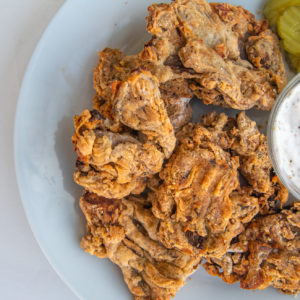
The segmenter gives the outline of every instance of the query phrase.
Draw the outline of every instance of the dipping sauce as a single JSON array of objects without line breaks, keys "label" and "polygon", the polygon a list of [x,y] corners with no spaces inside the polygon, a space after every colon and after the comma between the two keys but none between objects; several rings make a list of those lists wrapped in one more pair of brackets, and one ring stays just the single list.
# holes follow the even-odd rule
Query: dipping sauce
[{"label": "dipping sauce", "polygon": [[272,130],[272,137],[273,155],[275,159],[278,170],[281,175],[292,189],[293,190],[300,195],[300,81],[295,85],[290,88],[282,100],[274,118]]}]

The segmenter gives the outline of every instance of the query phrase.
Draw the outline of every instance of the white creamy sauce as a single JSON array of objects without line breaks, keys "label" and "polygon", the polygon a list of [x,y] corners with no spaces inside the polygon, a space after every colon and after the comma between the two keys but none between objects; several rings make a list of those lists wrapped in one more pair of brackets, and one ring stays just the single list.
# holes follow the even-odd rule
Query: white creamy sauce
[{"label": "white creamy sauce", "polygon": [[292,184],[300,191],[300,83],[288,93],[279,108],[274,124],[273,132],[275,156],[276,156],[279,169],[284,173],[285,177],[288,177]]}]

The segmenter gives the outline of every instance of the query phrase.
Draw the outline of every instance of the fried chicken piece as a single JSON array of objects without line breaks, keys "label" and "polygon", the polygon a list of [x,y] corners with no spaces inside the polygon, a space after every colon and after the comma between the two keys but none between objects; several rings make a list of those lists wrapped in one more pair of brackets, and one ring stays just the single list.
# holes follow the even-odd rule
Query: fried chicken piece
[{"label": "fried chicken piece", "polygon": [[241,55],[241,48],[243,48],[243,44],[251,34],[255,28],[252,27],[256,26],[255,16],[241,6],[234,6],[227,3],[209,3],[212,9],[218,16],[223,23],[225,23],[228,28],[230,28],[233,33],[237,34],[238,38],[239,55]]},{"label": "fried chicken piece", "polygon": [[192,255],[222,256],[226,251],[232,239],[243,231],[243,218],[247,219],[243,212],[235,207],[244,206],[251,219],[258,211],[258,199],[250,196],[231,199],[230,194],[239,187],[237,168],[238,168],[238,157],[233,157],[216,143],[212,142],[212,134],[205,128],[198,124],[190,124],[184,128],[177,148],[168,163],[160,173],[161,183],[149,196],[153,206],[152,210],[154,214],[160,221],[158,235],[162,243],[168,248],[175,248]]},{"label": "fried chicken piece", "polygon": [[81,244],[82,248],[87,252],[100,258],[106,257],[121,268],[126,283],[130,291],[136,299],[166,300],[175,296],[175,294],[185,283],[187,276],[194,272],[201,261],[200,257],[192,257],[176,250],[171,250],[167,249],[157,241],[156,232],[158,221],[151,212],[151,206],[145,199],[133,197],[126,199],[108,199],[86,191],[80,200],[80,206],[86,217],[87,223],[87,235],[82,239]]},{"label": "fried chicken piece", "polygon": [[[258,132],[255,122],[251,121],[242,111],[236,118],[230,118],[224,114],[209,113],[202,118],[201,124],[190,124],[186,126],[177,134],[178,144],[176,149],[169,161],[159,174],[159,178],[155,177],[146,184],[151,191],[149,198],[152,202],[154,215],[161,220],[158,232],[161,241],[166,247],[179,249],[187,253],[212,257],[221,257],[227,250],[231,241],[244,230],[244,225],[251,221],[256,214],[264,214],[274,212],[281,207],[287,201],[288,193],[285,187],[281,184],[276,175],[273,176],[271,164],[267,152],[267,146],[264,135]],[[240,186],[240,173],[244,175],[246,181]]]},{"label": "fried chicken piece", "polygon": [[276,84],[280,92],[282,90],[285,84],[285,72],[279,42],[277,37],[269,28],[266,20],[261,20],[256,22],[254,16],[246,10],[239,6],[236,7],[226,3],[210,3],[211,6],[225,24],[230,26],[233,32],[237,33],[239,38],[239,45],[240,57],[243,59],[247,59],[258,69],[262,68],[266,72],[267,72],[272,79]]},{"label": "fried chicken piece", "polygon": [[[94,87],[100,97],[111,103],[110,101],[113,100],[115,95],[117,91],[118,84],[122,82],[128,78],[132,72],[134,70],[138,69],[140,65],[140,61],[138,56],[134,55],[130,56],[125,56],[121,51],[117,49],[105,48],[103,51],[99,52],[99,60],[95,68],[94,73]],[[109,116],[104,115],[104,117],[109,118]]]},{"label": "fried chicken piece", "polygon": [[[148,8],[149,14],[147,18],[147,31],[153,36],[139,56],[144,60],[157,66],[158,73],[154,68],[153,73],[161,82],[177,78],[185,78],[189,80],[190,86],[196,96],[201,99],[207,104],[212,104],[239,109],[249,109],[253,107],[264,110],[270,110],[277,96],[285,84],[285,72],[277,38],[268,28],[266,22],[260,21],[256,22],[254,16],[241,7],[235,7],[228,4],[209,4],[203,0],[176,0],[168,4],[153,4]],[[274,60],[274,65],[270,66],[270,59]]]},{"label": "fried chicken piece", "polygon": [[236,127],[231,131],[234,141],[231,147],[240,157],[240,170],[242,174],[256,191],[262,193],[268,193],[272,188],[272,183],[270,179],[272,165],[268,155],[268,149],[266,137],[258,131],[256,123],[248,118],[245,113],[241,113],[237,116],[236,123]]},{"label": "fried chicken piece", "polygon": [[[268,106],[271,98],[275,99],[277,94],[275,93],[274,88],[269,81],[268,76],[265,72],[258,70],[252,70],[251,66],[248,62],[239,60],[235,61],[226,61],[217,53],[209,47],[201,40],[192,40],[187,42],[185,46],[181,48],[178,54],[184,66],[192,69],[198,73],[203,74],[199,78],[195,77],[191,82],[191,87],[198,98],[202,99],[205,104],[211,104],[215,101],[215,104],[230,107],[241,110],[249,108],[249,99],[255,101],[260,104],[259,109],[271,109]],[[221,104],[225,101],[225,105]]]},{"label": "fried chicken piece", "polygon": [[226,283],[233,283],[240,280],[241,288],[248,289],[264,289],[269,286],[272,286],[287,294],[296,294],[300,292],[300,203],[294,203],[293,205],[283,210],[279,213],[255,218],[248,227],[231,245],[227,253],[221,258],[209,258],[207,263],[203,265],[210,275],[221,277]]},{"label": "fried chicken piece", "polygon": [[79,116],[75,116],[74,120],[75,128],[75,133],[72,139],[75,150],[79,156],[76,164],[77,170],[74,175],[75,182],[89,190],[94,192],[101,196],[113,198],[121,198],[131,193],[141,193],[145,187],[145,181],[146,177],[159,172],[162,166],[164,158],[164,154],[151,142],[147,141],[142,143],[127,132],[121,133],[114,133],[106,130],[105,122],[97,110],[90,111],[86,110]]},{"label": "fried chicken piece", "polygon": [[234,155],[238,155],[240,163],[239,170],[241,174],[246,180],[249,185],[252,189],[252,195],[259,199],[261,214],[269,213],[283,207],[288,199],[288,191],[282,184],[277,176],[274,172],[268,153],[268,147],[266,137],[259,132],[255,122],[250,120],[244,112],[240,112],[236,119],[229,118],[224,114],[217,115],[215,112],[203,117],[201,124],[207,128],[214,135],[214,141],[226,150],[231,151]]},{"label": "fried chicken piece", "polygon": [[259,35],[249,37],[246,43],[246,51],[249,59],[253,65],[257,68],[264,70],[268,70],[269,75],[276,84],[280,92],[283,89],[286,83],[284,66],[282,62],[282,54],[281,54],[279,42],[277,37],[270,29],[266,29],[258,34]]},{"label": "fried chicken piece", "polygon": [[244,113],[240,113],[237,118],[237,129],[235,141],[231,149],[237,152],[240,157],[240,171],[254,190],[253,194],[257,195],[260,199],[261,209],[261,213],[270,213],[270,208],[275,209],[277,201],[281,209],[288,199],[288,191],[282,184],[277,176],[274,172],[268,153],[267,137],[259,133],[255,122],[251,121]]},{"label": "fried chicken piece", "polygon": [[[124,82],[134,73],[150,70],[148,71],[154,70],[153,73],[159,74],[160,72],[154,64],[148,63],[140,59],[138,55],[125,56],[120,50],[107,48],[99,53],[99,61],[94,72],[94,88],[96,89],[97,93],[94,99],[94,108],[96,109],[106,118],[114,121],[114,125],[118,124],[115,118],[115,113],[112,103],[122,82]],[[191,119],[191,109],[188,102],[193,95],[186,81],[179,77],[177,80],[170,80],[159,85],[161,95],[171,122],[175,130],[179,129]]]},{"label": "fried chicken piece", "polygon": [[132,73],[128,79],[120,84],[118,91],[113,102],[113,108],[117,119],[123,124],[131,128],[144,134],[148,140],[158,145],[162,148],[166,158],[169,158],[175,146],[176,141],[173,127],[167,114],[167,112],[159,90],[159,83],[155,76],[151,75],[151,73],[147,71],[140,71],[142,72]]},{"label": "fried chicken piece", "polygon": [[[258,70],[253,70],[249,64],[242,65],[243,61],[238,61],[234,62],[228,61],[226,64],[226,70],[230,76],[218,73],[204,73],[201,78],[192,80],[190,86],[194,91],[195,95],[206,104],[210,104],[219,105],[223,107],[229,107],[240,110],[245,110],[253,108],[261,110],[270,110],[272,107],[275,100],[279,93],[273,85],[273,82],[270,82],[268,73]],[[217,60],[212,61],[217,64]],[[198,62],[194,62],[195,66]]]},{"label": "fried chicken piece", "polygon": [[[194,39],[201,39],[204,43],[208,45],[213,49],[218,45],[224,44],[229,58],[236,58],[239,53],[236,35],[226,26],[221,21],[211,8],[211,7],[205,0],[177,0],[167,4],[153,4],[148,8],[149,14],[147,18],[147,31],[154,36],[159,38],[161,40],[166,40],[169,46],[167,48],[174,51],[169,54],[177,54],[176,50],[181,47],[185,40]],[[159,52],[157,56],[167,58]]]}]

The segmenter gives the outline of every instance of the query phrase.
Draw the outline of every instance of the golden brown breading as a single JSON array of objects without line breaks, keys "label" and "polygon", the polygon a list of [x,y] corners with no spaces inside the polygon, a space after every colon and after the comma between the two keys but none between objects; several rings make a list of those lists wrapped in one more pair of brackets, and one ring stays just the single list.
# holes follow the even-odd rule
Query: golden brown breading
[{"label": "golden brown breading", "polygon": [[[162,243],[169,248],[175,248],[190,254],[219,257],[226,252],[232,239],[244,230],[244,224],[248,223],[259,211],[261,214],[270,213],[280,207],[287,201],[288,192],[272,173],[272,169],[267,152],[267,146],[264,135],[259,133],[255,124],[244,113],[240,113],[236,119],[228,117],[224,114],[211,113],[203,117],[201,124],[190,124],[186,126],[177,134],[178,146],[168,162],[159,174],[159,180],[156,176],[147,185],[152,191],[149,197],[152,203],[154,215],[161,220],[159,226],[158,235]],[[244,175],[245,181],[240,188],[240,172]]]},{"label": "golden brown breading", "polygon": [[[137,55],[126,56],[119,50],[107,48],[99,53],[99,61],[94,72],[94,88],[96,89],[97,93],[94,99],[94,108],[98,110],[105,118],[112,120],[115,128],[118,123],[115,119],[115,113],[112,102],[115,98],[121,83],[125,82],[134,72],[136,74],[148,70],[153,72],[151,73],[160,73],[155,65],[155,64],[145,62]],[[189,100],[193,95],[186,81],[182,77],[174,80],[170,80],[166,82],[160,83],[159,87],[161,92],[161,96],[164,102],[169,117],[174,129],[178,130],[191,119],[191,109],[189,105]]]},{"label": "golden brown breading", "polygon": [[138,72],[133,72],[128,78],[120,84],[117,92],[113,101],[113,109],[115,114],[115,118],[125,125],[134,130],[139,131],[146,136],[148,140],[158,145],[162,148],[166,158],[169,158],[175,146],[176,141],[173,127],[168,116],[166,109],[159,90],[159,83],[155,76],[153,76],[149,71],[142,71]]},{"label": "golden brown breading", "polygon": [[[161,220],[159,226],[158,235],[161,241],[166,247],[179,249],[184,252],[194,255],[221,256],[225,253],[232,239],[243,231],[244,220],[252,219],[259,209],[258,199],[251,196],[245,189],[237,192],[240,196],[231,198],[231,193],[239,188],[238,173],[238,157],[231,156],[229,152],[224,151],[218,144],[213,141],[212,133],[204,127],[198,124],[191,124],[184,128],[181,134],[178,146],[168,163],[160,173],[161,184],[151,193],[149,198],[152,202],[154,215]],[[239,209],[242,205],[246,210]]]},{"label": "golden brown breading", "polygon": [[223,22],[230,26],[233,32],[238,33],[240,57],[243,59],[248,59],[256,68],[261,69],[269,75],[276,84],[279,92],[282,90],[286,82],[285,77],[285,72],[279,42],[277,37],[268,27],[267,21],[261,20],[256,22],[254,16],[246,10],[240,6],[236,7],[226,3],[210,3],[212,7],[219,16]]},{"label": "golden brown breading", "polygon": [[151,205],[141,198],[132,197],[120,200],[116,199],[107,199],[85,191],[80,201],[80,206],[86,217],[87,221],[87,235],[81,240],[81,245],[85,251],[100,258],[107,257],[121,268],[126,283],[129,289],[136,299],[166,300],[175,296],[175,294],[185,283],[187,276],[194,272],[201,261],[200,257],[194,258],[175,250],[166,249],[162,244],[157,241],[156,233],[158,221],[151,212]]},{"label": "golden brown breading", "polygon": [[[140,62],[139,58],[135,55],[129,56],[125,56],[121,51],[117,49],[105,48],[103,51],[99,52],[99,60],[97,65],[94,71],[94,87],[100,97],[105,100],[109,102],[114,99],[114,97],[117,91],[118,84],[122,82],[128,78],[133,70],[139,68]],[[109,116],[103,116],[107,118]]]},{"label": "golden brown breading", "polygon": [[240,280],[241,288],[248,289],[264,289],[269,286],[272,286],[287,294],[296,294],[300,292],[300,203],[295,204],[283,210],[279,213],[270,215],[257,217],[252,221],[248,227],[231,245],[227,253],[221,258],[211,258],[203,265],[210,275],[221,277],[226,283],[233,283]]},{"label": "golden brown breading", "polygon": [[276,97],[285,84],[285,72],[277,38],[268,28],[266,22],[260,21],[256,22],[254,16],[247,11],[240,7],[236,7],[226,4],[209,4],[203,0],[176,0],[168,4],[154,4],[149,7],[149,15],[147,19],[147,30],[153,37],[146,45],[140,55],[142,59],[157,66],[157,70],[152,68],[153,74],[157,76],[160,82],[177,78],[184,78],[189,79],[190,85],[196,96],[201,99],[207,104],[213,104],[240,109],[249,109],[253,107],[264,110],[270,110]]},{"label": "golden brown breading", "polygon": [[[209,4],[203,0],[177,0],[172,2],[169,4],[153,4],[148,8],[149,14],[147,18],[147,31],[154,36],[166,41],[169,50],[167,54],[177,54],[177,50],[184,44],[185,40],[190,40],[195,39],[202,40],[213,49],[218,45],[223,44],[226,46],[227,57],[236,58],[239,53],[237,40],[236,36],[229,27],[225,26],[218,17],[216,13],[213,12]],[[163,59],[167,57],[158,52],[158,57]]]},{"label": "golden brown breading", "polygon": [[243,112],[238,114],[237,119],[229,118],[224,114],[217,115],[215,112],[207,115],[202,118],[202,125],[206,127],[212,134],[215,142],[219,144],[221,147],[235,155],[239,156],[239,163],[240,161],[239,171],[252,189],[252,196],[259,198],[260,208],[260,214],[266,214],[281,207],[288,201],[288,191],[282,184],[274,172],[268,153],[268,147],[266,137],[258,131],[256,123],[252,121]]},{"label": "golden brown breading", "polygon": [[254,15],[242,7],[240,6],[234,6],[227,3],[210,3],[212,10],[218,15],[222,22],[224,22],[234,33],[238,35],[239,43],[238,42],[239,51],[241,55],[241,47],[243,46],[242,42],[245,42],[251,33],[255,29],[252,27],[257,26]]},{"label": "golden brown breading", "polygon": [[85,188],[98,194],[98,195],[110,198],[121,198],[132,193],[138,193],[142,192],[145,186],[145,178],[160,171],[164,158],[164,154],[150,141],[141,142],[132,136],[130,132],[114,133],[106,130],[104,121],[97,110],[90,111],[86,110],[79,116],[75,116],[74,120],[75,128],[75,133],[72,139],[75,150],[79,156],[76,164],[77,170],[74,175],[74,180]]},{"label": "golden brown breading", "polygon": [[227,136],[226,141],[230,143],[224,146],[225,148],[229,148],[240,156],[240,170],[242,174],[253,188],[258,192],[265,193],[271,189],[271,185],[270,176],[272,167],[271,162],[268,156],[266,137],[258,131],[257,127],[255,122],[250,120],[244,113],[239,113],[236,120],[222,116],[222,126],[215,130],[215,124],[219,123],[218,118],[221,118],[215,114],[211,114],[203,117],[202,124],[209,127],[210,132],[214,130],[214,134],[218,136],[224,130],[222,137]]}]

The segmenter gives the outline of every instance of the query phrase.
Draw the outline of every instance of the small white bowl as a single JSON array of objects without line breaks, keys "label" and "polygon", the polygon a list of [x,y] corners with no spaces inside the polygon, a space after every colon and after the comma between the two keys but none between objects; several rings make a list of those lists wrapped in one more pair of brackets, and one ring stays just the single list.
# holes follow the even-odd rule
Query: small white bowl
[{"label": "small white bowl", "polygon": [[[293,195],[295,197],[300,200],[300,181],[296,185],[291,179],[284,170],[282,166],[280,166],[278,157],[279,153],[276,151],[275,142],[275,138],[276,124],[280,110],[287,97],[294,87],[300,84],[300,72],[288,83],[278,97],[271,111],[268,123],[267,133],[268,141],[269,154],[274,168],[276,173],[282,182],[288,189]],[[300,114],[299,116],[299,123],[300,121]]]}]

